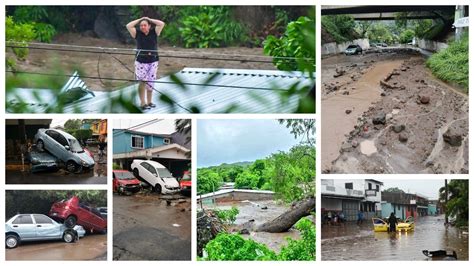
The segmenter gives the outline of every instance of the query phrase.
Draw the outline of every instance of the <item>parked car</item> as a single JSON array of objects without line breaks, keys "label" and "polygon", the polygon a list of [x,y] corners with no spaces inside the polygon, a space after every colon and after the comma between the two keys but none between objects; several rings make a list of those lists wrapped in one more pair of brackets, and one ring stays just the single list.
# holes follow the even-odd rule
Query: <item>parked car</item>
[{"label": "parked car", "polygon": [[192,182],[190,173],[189,171],[185,171],[182,178],[181,178],[179,182],[180,186],[181,193],[184,195],[189,196],[191,195]]},{"label": "parked car", "polygon": [[150,160],[140,160],[136,159],[132,161],[131,167],[132,171],[135,177],[143,179],[146,182],[159,194],[166,194],[179,192],[180,186],[178,182],[166,168],[158,162]]},{"label": "parked car", "polygon": [[355,55],[361,53],[362,53],[362,49],[361,46],[360,46],[356,44],[351,44],[353,45],[349,45],[344,52],[346,56],[347,55]]},{"label": "parked car", "polygon": [[70,172],[80,172],[85,169],[92,169],[95,164],[94,159],[86,153],[76,138],[69,134],[63,131],[54,129],[39,129],[35,137],[36,147],[41,150],[45,150],[55,156],[60,160],[65,163],[66,169]]},{"label": "parked car", "polygon": [[49,212],[49,216],[54,219],[58,221],[63,222],[67,227],[72,228],[77,224],[83,226],[87,231],[92,232],[96,231],[106,233],[107,229],[107,221],[96,208],[91,207],[86,204],[82,203],[77,196],[74,196],[69,199],[62,200],[57,202],[53,204]]},{"label": "parked car", "polygon": [[376,43],[376,46],[379,47],[387,47],[389,46],[385,43],[381,42],[382,43]]},{"label": "parked car", "polygon": [[137,179],[134,176],[131,172],[124,170],[113,170],[113,192],[117,192],[119,194],[128,194],[135,193],[141,190],[141,182]]},{"label": "parked car", "polygon": [[15,248],[22,242],[48,240],[62,240],[67,243],[71,243],[84,236],[86,232],[82,226],[77,225],[72,228],[68,228],[63,224],[58,223],[44,214],[17,214],[8,220],[5,224],[5,243],[7,248]]},{"label": "parked car", "polygon": [[58,158],[46,152],[42,151],[44,152],[39,151],[36,149],[32,149],[28,154],[28,159],[31,165],[30,171],[33,173],[45,171],[55,171],[59,170],[59,163]]}]

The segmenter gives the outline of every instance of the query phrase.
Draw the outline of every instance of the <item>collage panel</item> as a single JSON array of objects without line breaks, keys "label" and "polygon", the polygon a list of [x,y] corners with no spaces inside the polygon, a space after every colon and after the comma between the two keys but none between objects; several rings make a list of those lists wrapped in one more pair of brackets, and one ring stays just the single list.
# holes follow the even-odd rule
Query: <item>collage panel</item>
[{"label": "collage panel", "polygon": [[191,120],[187,119],[115,119],[113,123],[113,175],[112,179],[113,195],[113,260],[156,261],[191,261],[191,189],[192,185],[191,174]]},{"label": "collage panel", "polygon": [[48,261],[63,260],[94,260],[103,261],[107,260],[107,190],[6,190],[5,194],[5,256],[7,261],[24,260],[44,260]]},{"label": "collage panel", "polygon": [[469,179],[463,179],[321,179],[321,256],[323,261],[333,260],[340,261],[407,261],[456,260],[469,261]]},{"label": "collage panel", "polygon": [[107,119],[5,119],[5,172],[6,184],[107,184]]},{"label": "collage panel", "polygon": [[322,172],[330,174],[469,174],[469,92],[468,19],[469,7],[465,5],[393,6],[386,5],[364,6],[323,6],[321,8],[321,83],[321,155]]},{"label": "collage panel", "polygon": [[150,114],[191,113],[315,113],[316,84],[315,79],[315,6],[214,6],[210,5],[180,6],[167,5],[151,6],[26,6],[6,5],[6,36],[6,113],[146,113]]},{"label": "collage panel", "polygon": [[295,260],[312,261],[316,260],[316,215],[315,211],[316,151],[315,142],[316,120],[309,119],[198,119],[197,124],[197,218],[197,259],[204,261],[255,261],[259,260],[278,261],[291,261]]}]

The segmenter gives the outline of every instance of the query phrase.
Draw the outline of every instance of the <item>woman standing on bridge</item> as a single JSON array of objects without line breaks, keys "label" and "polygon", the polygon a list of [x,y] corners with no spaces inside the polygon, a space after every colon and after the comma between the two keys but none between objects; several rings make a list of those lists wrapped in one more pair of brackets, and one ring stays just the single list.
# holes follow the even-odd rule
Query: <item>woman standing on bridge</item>
[{"label": "woman standing on bridge", "polygon": [[[160,20],[143,17],[127,23],[126,27],[132,37],[136,40],[137,46],[137,50],[135,64],[135,78],[141,81],[139,85],[139,94],[142,110],[146,110],[157,106],[152,101],[152,95],[154,87],[154,82],[156,78],[159,63],[158,48],[158,37],[166,24]],[[137,32],[136,25],[139,24],[139,29]],[[154,28],[152,28],[152,24],[155,24]]]}]

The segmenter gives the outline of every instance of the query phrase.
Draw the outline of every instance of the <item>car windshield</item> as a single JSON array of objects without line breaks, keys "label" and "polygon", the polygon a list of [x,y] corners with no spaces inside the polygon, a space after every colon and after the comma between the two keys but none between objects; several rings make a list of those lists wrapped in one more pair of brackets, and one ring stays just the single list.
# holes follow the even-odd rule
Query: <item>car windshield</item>
[{"label": "car windshield", "polygon": [[354,45],[349,45],[347,49],[351,49],[356,48],[358,47]]},{"label": "car windshield", "polygon": [[69,139],[70,146],[70,150],[73,152],[79,153],[84,152],[83,148],[82,147],[76,139]]},{"label": "car windshield", "polygon": [[114,173],[117,178],[121,180],[130,180],[134,179],[134,177],[132,173],[130,172],[117,172],[115,173]]},{"label": "car windshield", "polygon": [[165,168],[156,168],[157,171],[159,175],[159,177],[164,178],[171,178],[173,177],[171,173]]}]

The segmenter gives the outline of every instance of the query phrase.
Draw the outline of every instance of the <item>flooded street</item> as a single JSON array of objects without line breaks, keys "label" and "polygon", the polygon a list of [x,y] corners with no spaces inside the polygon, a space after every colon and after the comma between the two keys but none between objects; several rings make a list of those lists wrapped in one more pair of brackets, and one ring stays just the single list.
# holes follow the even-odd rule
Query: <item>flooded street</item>
[{"label": "flooded street", "polygon": [[445,228],[444,224],[444,216],[425,216],[417,219],[414,232],[402,232],[394,234],[390,234],[383,232],[373,232],[371,221],[367,221],[361,226],[351,223],[341,226],[323,226],[321,238],[321,250],[322,260],[402,260],[406,261],[415,260],[430,260],[422,252],[422,250],[446,250],[450,253],[455,250],[459,260],[469,260],[469,253],[468,241],[469,235],[454,227]]},{"label": "flooded street", "polygon": [[114,195],[113,199],[114,209],[113,217],[114,221],[113,250],[113,260],[191,260],[191,206],[189,198],[166,200],[166,196],[160,196],[156,194],[143,194],[142,193],[129,196],[122,196]]},{"label": "flooded street", "polygon": [[25,171],[22,171],[21,167],[17,167],[18,169],[6,171],[6,183],[9,184],[107,184],[107,155],[99,159],[97,147],[86,147],[91,151],[94,156],[95,165],[93,170],[80,173],[70,173],[63,169],[56,171],[48,171],[33,173],[29,172],[29,165],[25,165]]},{"label": "flooded street", "polygon": [[56,241],[28,242],[21,243],[21,245],[14,249],[6,249],[5,252],[6,260],[106,260],[107,246],[107,235],[86,235],[85,237],[74,243],[66,243],[60,240]]},{"label": "flooded street", "polygon": [[404,51],[386,53],[368,54],[357,56],[332,56],[322,60],[322,78],[323,82],[322,97],[322,168],[325,173],[368,173],[372,174],[389,173],[410,173],[441,174],[468,173],[468,96],[457,89],[433,77],[425,65],[426,59],[419,55]]}]

